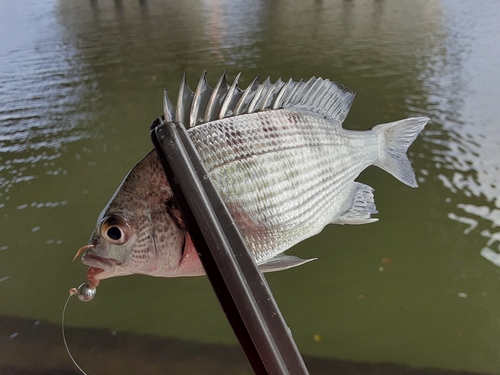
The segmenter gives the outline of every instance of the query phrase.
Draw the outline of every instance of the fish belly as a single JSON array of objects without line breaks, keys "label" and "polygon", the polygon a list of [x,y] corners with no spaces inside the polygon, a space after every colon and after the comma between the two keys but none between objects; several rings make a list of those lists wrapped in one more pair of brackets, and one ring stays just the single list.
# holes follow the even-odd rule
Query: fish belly
[{"label": "fish belly", "polygon": [[232,215],[238,228],[258,263],[262,263],[301,241],[318,233],[328,224],[335,222],[349,209],[355,184],[354,180],[362,170],[376,161],[378,157],[378,138],[372,131],[356,132],[343,129],[340,123],[325,119],[319,116],[283,109],[233,117],[200,125],[189,130],[190,135],[212,180]]}]

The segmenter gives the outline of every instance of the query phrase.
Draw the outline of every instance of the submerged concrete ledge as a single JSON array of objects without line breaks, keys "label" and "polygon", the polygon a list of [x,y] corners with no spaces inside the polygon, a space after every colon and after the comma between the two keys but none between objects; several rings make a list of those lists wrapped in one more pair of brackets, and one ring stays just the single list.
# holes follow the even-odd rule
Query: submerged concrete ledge
[{"label": "submerged concrete ledge", "polygon": [[[122,332],[116,333],[101,329],[66,328],[66,335],[71,352],[79,364],[88,374],[109,375],[124,375],[142,373],[150,375],[160,374],[179,375],[253,375],[252,371],[239,347],[230,345],[214,344]],[[62,338],[60,325],[27,319],[0,315],[0,375],[80,375],[79,371],[75,368],[65,350]],[[478,373],[431,368],[414,368],[400,364],[357,362],[321,357],[303,356],[311,375],[329,375],[333,374],[348,375],[482,375]]]}]

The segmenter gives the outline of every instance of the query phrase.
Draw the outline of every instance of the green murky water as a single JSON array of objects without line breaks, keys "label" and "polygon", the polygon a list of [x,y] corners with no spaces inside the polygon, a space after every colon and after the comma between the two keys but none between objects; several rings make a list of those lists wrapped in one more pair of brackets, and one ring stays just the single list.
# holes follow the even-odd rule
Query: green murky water
[{"label": "green murky water", "polygon": [[[348,360],[402,363],[417,367],[434,367],[500,374],[500,222],[500,52],[500,6],[494,1],[404,1],[220,1],[47,1],[22,0],[17,2],[0,1],[0,315],[58,322],[68,289],[85,281],[85,265],[70,262],[77,249],[86,243],[99,213],[125,174],[151,148],[148,125],[162,110],[163,87],[175,92],[184,71],[193,87],[205,68],[213,85],[225,69],[231,79],[241,70],[243,87],[257,74],[298,79],[314,75],[330,78],[358,92],[345,127],[363,130],[380,123],[417,115],[430,116],[431,122],[409,152],[421,188],[412,190],[374,166],[363,173],[359,180],[374,187],[380,222],[360,227],[329,226],[319,235],[291,249],[288,253],[320,260],[294,270],[268,275],[269,283],[303,354]],[[92,304],[70,303],[67,325],[156,335],[212,343],[236,342],[206,279],[160,279],[134,276],[103,281]]]}]

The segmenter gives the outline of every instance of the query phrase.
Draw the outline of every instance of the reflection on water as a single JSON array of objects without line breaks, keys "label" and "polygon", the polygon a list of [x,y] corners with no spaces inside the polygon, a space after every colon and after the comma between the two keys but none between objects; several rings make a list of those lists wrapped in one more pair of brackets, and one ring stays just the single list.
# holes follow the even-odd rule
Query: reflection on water
[{"label": "reflection on water", "polygon": [[[85,102],[89,87],[87,83],[91,78],[85,66],[76,61],[74,47],[62,42],[61,37],[64,32],[63,28],[55,23],[53,18],[55,2],[47,2],[43,5],[33,1],[26,1],[22,4],[6,3],[2,4],[1,20],[1,32],[5,37],[0,45],[0,200],[0,208],[10,198],[8,194],[13,186],[19,188],[43,174],[52,176],[67,172],[53,162],[62,155],[66,144],[88,136],[88,132],[81,126],[92,114],[90,106]],[[61,202],[50,202],[40,203],[26,200],[19,208],[57,205]],[[30,14],[24,13],[24,7],[33,8],[34,12]]]},{"label": "reflection on water", "polygon": [[[203,2],[204,21],[201,23],[206,25],[206,37],[209,42],[207,47],[214,56],[214,59],[220,63],[229,66],[247,58],[255,57],[259,50],[253,46],[262,39],[262,34],[266,13],[264,8],[268,6],[260,1],[247,1],[239,0],[235,1],[225,0],[208,0]],[[245,8],[245,12],[240,11]]]},{"label": "reflection on water", "polygon": [[[500,52],[490,47],[498,41],[498,30],[492,26],[500,16],[500,9],[494,6],[477,8],[465,2],[459,10],[448,2],[448,14],[444,21],[449,33],[446,38],[447,61],[437,60],[431,65],[428,83],[429,92],[435,103],[433,107],[433,117],[439,120],[443,126],[440,134],[433,137],[429,141],[437,145],[433,160],[441,171],[437,176],[451,193],[447,201],[456,207],[448,214],[449,218],[465,224],[464,234],[478,234],[487,239],[481,253],[488,260],[498,264],[497,255],[492,249],[499,250],[499,234],[496,228],[500,226],[500,138],[498,131],[500,124],[500,110],[497,104],[500,97],[498,90],[492,88],[492,80],[500,75]],[[443,92],[450,93],[444,97]]]},{"label": "reflection on water", "polygon": [[[192,87],[205,68],[212,83],[226,69],[230,80],[241,70],[243,87],[257,74],[298,79],[314,75],[331,78],[358,92],[345,127],[364,130],[376,124],[410,116],[430,116],[432,121],[409,152],[421,188],[410,190],[374,167],[363,173],[359,180],[375,187],[381,222],[359,227],[327,227],[323,233],[295,247],[289,253],[321,260],[296,269],[267,276],[301,351],[308,355],[356,361],[388,362],[490,373],[500,373],[500,209],[499,98],[500,54],[495,47],[500,42],[499,7],[489,0],[480,7],[471,2],[446,0],[322,1],[202,1],[165,2],[157,0],[22,1],[0,3],[0,33],[7,36],[0,46],[0,314],[58,323],[68,288],[83,282],[85,266],[70,262],[76,250],[86,242],[98,214],[127,171],[152,147],[146,130],[151,120],[160,113],[164,86],[173,92],[185,70]],[[235,340],[205,278],[166,280],[143,277],[107,279],[92,304],[75,304],[67,317],[69,326],[98,327],[110,332],[128,331],[201,342],[235,344]],[[1,344],[15,345],[15,333]]]},{"label": "reflection on water", "polygon": [[460,223],[464,235],[451,242],[456,248],[455,255],[457,272],[454,277],[456,285],[450,292],[461,291],[471,304],[486,311],[485,325],[476,333],[495,350],[489,354],[476,354],[475,360],[487,362],[493,371],[498,372],[499,325],[500,317],[498,299],[498,273],[488,268],[486,260],[500,267],[499,227],[500,223],[500,187],[499,183],[500,159],[500,138],[498,134],[500,123],[500,111],[497,104],[500,99],[500,92],[491,85],[500,75],[500,52],[490,47],[499,41],[499,29],[495,26],[500,16],[500,9],[492,3],[478,8],[468,2],[461,2],[459,9],[454,2],[442,2],[447,14],[443,21],[447,33],[445,41],[446,54],[429,65],[425,83],[430,95],[432,117],[438,120],[441,126],[434,134],[427,134],[430,149],[434,149],[432,159],[436,176],[448,190],[445,200],[448,205],[447,218]]}]

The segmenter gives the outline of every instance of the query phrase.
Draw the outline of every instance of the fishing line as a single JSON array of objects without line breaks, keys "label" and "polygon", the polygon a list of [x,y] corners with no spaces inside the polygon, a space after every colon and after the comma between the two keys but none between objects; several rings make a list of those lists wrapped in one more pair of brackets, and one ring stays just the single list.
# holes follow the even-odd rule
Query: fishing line
[{"label": "fishing line", "polygon": [[73,295],[78,294],[78,289],[74,288],[70,288],[69,295],[67,300],[63,308],[62,315],[62,334],[65,347],[68,354],[70,358],[75,365],[84,375],[88,375],[77,363],[73,357],[69,349],[66,338],[65,333],[64,323],[65,321],[65,315],[68,303]]}]

